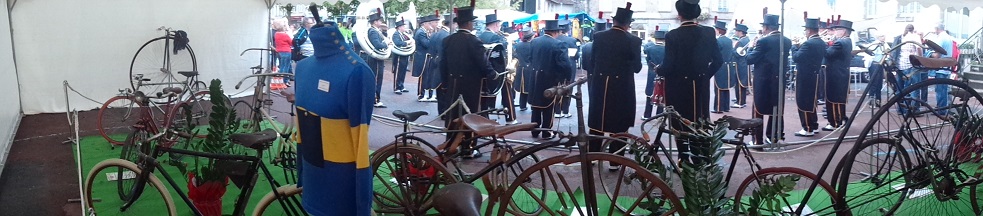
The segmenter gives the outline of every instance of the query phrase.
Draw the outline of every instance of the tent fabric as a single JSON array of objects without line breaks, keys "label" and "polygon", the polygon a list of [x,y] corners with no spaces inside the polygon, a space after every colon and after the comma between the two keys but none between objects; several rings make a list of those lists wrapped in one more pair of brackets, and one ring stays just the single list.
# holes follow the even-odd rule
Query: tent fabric
[{"label": "tent fabric", "polygon": [[[933,5],[937,5],[943,9],[949,8],[951,7],[957,9],[968,8],[971,10],[977,8],[983,8],[983,1],[977,0],[895,0],[900,5],[906,5],[913,2],[917,2],[924,7],[929,7]],[[891,0],[879,0],[883,2],[893,1]]]},{"label": "tent fabric", "polygon": [[21,98],[25,98],[21,106],[24,114],[66,112],[65,94],[62,90],[62,80],[66,81],[82,94],[100,102],[96,103],[75,95],[68,98],[74,109],[84,110],[98,108],[102,102],[118,94],[120,89],[129,88],[129,66],[134,55],[142,44],[163,34],[157,27],[165,26],[186,31],[196,55],[198,70],[203,81],[219,78],[224,81],[225,91],[231,93],[244,91],[234,89],[235,83],[250,73],[249,67],[257,65],[260,52],[250,52],[240,57],[239,53],[248,48],[267,47],[268,29],[268,9],[263,1],[221,0],[202,1],[197,0],[147,1],[97,1],[48,0],[44,1],[20,1],[11,12],[13,33]]},{"label": "tent fabric", "polygon": [[[553,20],[557,13],[537,13],[524,18],[514,19],[514,23],[518,24],[522,24],[534,21],[543,20]],[[568,17],[571,19],[577,18],[582,19],[587,19],[591,21],[596,22],[600,20],[583,12],[579,13],[559,14],[560,19],[563,19],[564,17]]]},{"label": "tent fabric", "polygon": [[[0,175],[2,175],[3,168],[21,118],[21,108],[19,94],[19,88],[17,84],[17,75],[14,63],[11,34],[8,17],[8,11],[7,7],[3,7],[0,11],[0,44],[0,77],[4,77],[0,81],[0,92],[4,92],[0,96],[0,128]],[[0,0],[2,2],[7,5],[7,0]]]}]

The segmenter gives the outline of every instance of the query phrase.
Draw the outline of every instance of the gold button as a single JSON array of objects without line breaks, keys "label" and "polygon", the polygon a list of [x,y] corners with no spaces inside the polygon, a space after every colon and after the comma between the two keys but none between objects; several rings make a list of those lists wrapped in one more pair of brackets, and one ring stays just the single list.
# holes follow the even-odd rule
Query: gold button
[{"label": "gold button", "polygon": [[339,49],[340,50],[345,50],[345,47],[344,46],[340,46]]},{"label": "gold button", "polygon": [[331,32],[331,36],[336,36],[336,33],[335,32]]},{"label": "gold button", "polygon": [[352,56],[347,56],[349,57],[346,59],[351,60],[354,58]]},{"label": "gold button", "polygon": [[345,54],[348,55],[351,53],[349,51],[345,51]]},{"label": "gold button", "polygon": [[352,63],[354,65],[358,62],[355,60],[353,60]]},{"label": "gold button", "polygon": [[339,44],[340,42],[340,41],[336,39],[337,40],[334,40],[335,45],[336,44]]}]

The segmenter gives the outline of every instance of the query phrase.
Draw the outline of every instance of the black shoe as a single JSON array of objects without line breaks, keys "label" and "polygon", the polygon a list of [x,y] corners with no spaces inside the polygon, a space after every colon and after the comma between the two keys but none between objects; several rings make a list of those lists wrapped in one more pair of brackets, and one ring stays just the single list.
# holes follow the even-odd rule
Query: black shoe
[{"label": "black shoe", "polygon": [[526,111],[529,109],[525,107],[522,107],[518,110],[522,111]]},{"label": "black shoe", "polygon": [[409,92],[409,91],[405,89],[401,89],[403,90],[399,90],[404,93]]},{"label": "black shoe", "polygon": [[552,132],[546,131],[544,132],[542,132],[542,137],[540,138],[547,139],[553,138],[554,134]]},{"label": "black shoe", "polygon": [[533,138],[538,138],[540,134],[540,132],[538,131],[532,131],[531,133]]},{"label": "black shoe", "polygon": [[722,114],[723,112],[724,111],[711,110],[711,113],[718,114]]}]

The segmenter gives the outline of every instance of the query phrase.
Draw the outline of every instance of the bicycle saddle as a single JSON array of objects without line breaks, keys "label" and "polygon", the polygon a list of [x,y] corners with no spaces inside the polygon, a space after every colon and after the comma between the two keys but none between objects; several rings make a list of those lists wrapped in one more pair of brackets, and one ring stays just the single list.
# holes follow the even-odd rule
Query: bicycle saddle
[{"label": "bicycle saddle", "polygon": [[186,77],[191,77],[198,76],[199,73],[196,71],[178,71],[177,73],[182,75]]},{"label": "bicycle saddle", "polygon": [[726,116],[722,117],[729,123],[729,130],[746,130],[755,128],[763,125],[763,120],[759,118],[747,119],[743,119],[730,116]]},{"label": "bicycle saddle", "polygon": [[433,197],[434,208],[437,210],[440,215],[476,216],[480,216],[480,211],[479,211],[482,200],[482,196],[479,190],[472,185],[464,183],[455,183],[443,187],[435,191]]},{"label": "bicycle saddle", "polygon": [[178,95],[182,93],[183,91],[183,89],[179,87],[166,87],[162,89],[163,94],[173,93],[176,95]]},{"label": "bicycle saddle", "polygon": [[232,134],[229,138],[233,143],[257,150],[263,150],[268,147],[270,143],[271,143],[278,138],[278,134],[274,130],[270,129],[267,129],[262,131],[253,133],[248,133]]},{"label": "bicycle saddle", "polygon": [[428,112],[424,111],[418,111],[407,113],[401,110],[396,110],[392,112],[392,115],[402,120],[407,120],[405,121],[413,122],[417,120],[420,117],[424,115],[428,115]]},{"label": "bicycle saddle", "polygon": [[933,58],[925,57],[914,55],[909,55],[910,61],[913,67],[921,68],[934,69],[946,69],[950,67],[954,66],[958,63],[955,59],[951,58]]},{"label": "bicycle saddle", "polygon": [[475,135],[481,137],[487,137],[491,136],[500,137],[519,131],[525,131],[533,129],[537,127],[538,123],[531,123],[511,125],[501,125],[497,122],[476,114],[468,114],[460,118],[465,126],[474,131]]}]

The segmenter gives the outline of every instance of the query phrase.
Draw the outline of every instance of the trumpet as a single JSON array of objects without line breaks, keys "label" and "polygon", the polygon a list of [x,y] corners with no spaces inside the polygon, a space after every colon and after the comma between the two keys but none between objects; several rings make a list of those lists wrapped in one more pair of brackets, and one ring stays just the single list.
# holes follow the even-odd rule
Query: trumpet
[{"label": "trumpet", "polygon": [[737,54],[737,55],[742,57],[746,56],[749,51],[753,50],[754,46],[760,37],[761,36],[757,36],[747,44],[744,46],[736,48],[735,51]]}]

